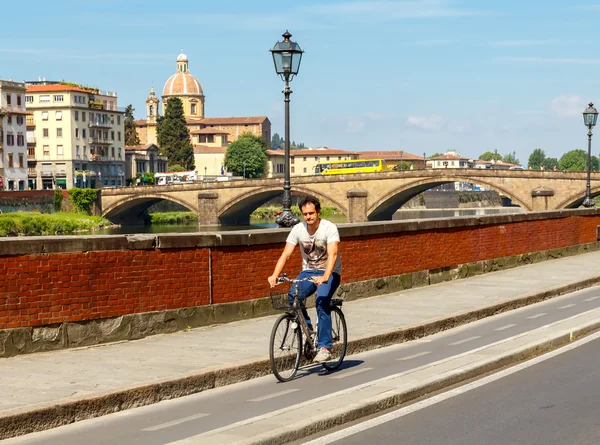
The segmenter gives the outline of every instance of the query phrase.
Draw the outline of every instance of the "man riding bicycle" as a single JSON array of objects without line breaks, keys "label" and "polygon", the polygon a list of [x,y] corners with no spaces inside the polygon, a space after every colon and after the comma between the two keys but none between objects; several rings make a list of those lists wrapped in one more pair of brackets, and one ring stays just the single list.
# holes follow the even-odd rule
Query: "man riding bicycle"
[{"label": "man riding bicycle", "polygon": [[[314,359],[314,363],[323,363],[329,359],[332,346],[332,331],[330,302],[340,283],[341,277],[341,260],[338,250],[340,238],[336,225],[329,221],[320,218],[321,205],[317,197],[307,196],[300,202],[299,207],[306,222],[295,225],[288,236],[284,250],[277,263],[273,273],[268,279],[270,286],[274,287],[277,283],[277,279],[293,252],[295,246],[299,245],[302,258],[302,271],[296,279],[311,278],[311,280],[296,284],[299,288],[298,298],[304,300],[317,290],[316,307],[319,325],[318,340],[318,352]],[[312,328],[310,318],[304,308],[303,313],[308,325]],[[293,299],[293,289],[290,289],[289,299]]]}]

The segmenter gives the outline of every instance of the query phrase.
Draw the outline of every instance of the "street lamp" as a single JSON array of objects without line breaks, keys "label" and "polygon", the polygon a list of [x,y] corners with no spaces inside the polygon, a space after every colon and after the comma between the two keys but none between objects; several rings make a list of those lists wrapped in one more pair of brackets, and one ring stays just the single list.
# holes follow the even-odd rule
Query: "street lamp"
[{"label": "street lamp", "polygon": [[298,73],[303,52],[297,43],[290,40],[292,35],[287,31],[282,36],[285,40],[277,42],[271,50],[276,72],[285,82],[285,86],[283,91],[285,106],[285,168],[283,202],[283,210],[276,220],[277,224],[281,227],[291,227],[299,222],[291,210],[291,202],[290,163],[290,140],[289,117],[289,106],[291,90],[289,87],[289,83]]},{"label": "street lamp", "polygon": [[595,204],[594,200],[591,197],[591,177],[591,149],[592,127],[596,125],[597,120],[598,116],[598,111],[593,107],[593,103],[591,101],[589,105],[583,112],[584,123],[588,128],[588,143],[587,166],[587,172],[586,195],[583,204],[584,207],[593,207]]}]

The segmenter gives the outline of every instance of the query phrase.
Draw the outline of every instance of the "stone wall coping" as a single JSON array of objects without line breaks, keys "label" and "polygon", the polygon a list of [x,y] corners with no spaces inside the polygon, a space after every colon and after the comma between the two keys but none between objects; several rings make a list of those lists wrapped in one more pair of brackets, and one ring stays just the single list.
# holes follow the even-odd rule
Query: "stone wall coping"
[{"label": "stone wall coping", "polygon": [[[129,250],[182,249],[190,248],[247,246],[280,243],[284,243],[291,229],[272,228],[266,229],[214,232],[153,234],[69,236],[15,237],[0,238],[0,256],[101,251]],[[392,221],[338,224],[341,238],[357,237],[428,230],[441,230],[503,224],[510,224],[531,221],[572,217],[597,216],[600,212],[599,208],[582,208],[495,215]]]}]

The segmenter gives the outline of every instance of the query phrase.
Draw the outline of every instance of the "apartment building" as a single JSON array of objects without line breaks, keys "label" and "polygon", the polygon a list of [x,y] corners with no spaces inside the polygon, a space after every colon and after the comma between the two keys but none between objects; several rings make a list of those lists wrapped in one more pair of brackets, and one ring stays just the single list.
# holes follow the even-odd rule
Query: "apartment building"
[{"label": "apartment building", "polygon": [[[290,150],[290,176],[305,176],[314,174],[317,163],[321,162],[343,160],[354,160],[359,158],[359,153],[343,150],[335,149],[331,149],[327,147],[318,147],[320,148],[298,149]],[[267,150],[268,159],[266,177],[283,177],[285,173],[285,154],[284,150]]]},{"label": "apartment building", "polygon": [[125,186],[124,110],[117,107],[117,94],[68,83],[28,82],[25,99],[27,110],[32,116],[28,126],[28,140],[32,141],[28,154],[29,176],[31,187],[38,190],[57,188],[67,189],[72,187],[93,188],[120,186]]},{"label": "apartment building", "polygon": [[27,169],[26,164],[27,148],[25,141],[27,130],[26,123],[25,84],[11,81],[0,80],[0,190],[27,190]]}]

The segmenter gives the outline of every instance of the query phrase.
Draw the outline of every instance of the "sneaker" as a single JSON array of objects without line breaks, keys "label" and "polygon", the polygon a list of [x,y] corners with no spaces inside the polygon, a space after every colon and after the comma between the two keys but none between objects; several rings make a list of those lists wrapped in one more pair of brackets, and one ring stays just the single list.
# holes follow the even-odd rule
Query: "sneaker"
[{"label": "sneaker", "polygon": [[331,355],[330,351],[326,348],[320,348],[320,349],[317,354],[313,360],[314,363],[323,363],[327,361],[328,361],[331,356]]}]

